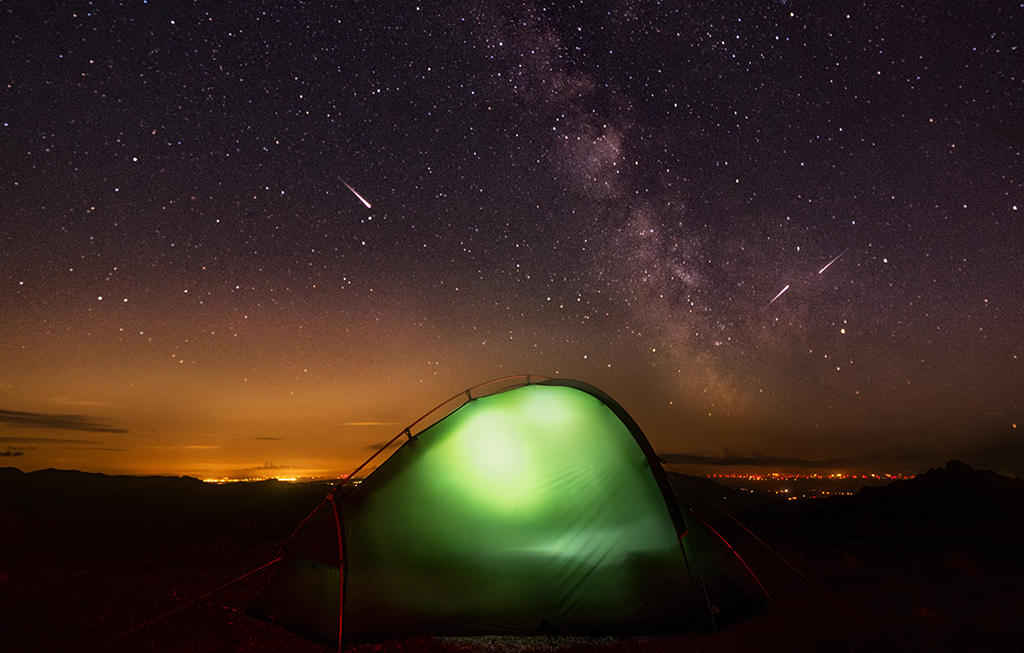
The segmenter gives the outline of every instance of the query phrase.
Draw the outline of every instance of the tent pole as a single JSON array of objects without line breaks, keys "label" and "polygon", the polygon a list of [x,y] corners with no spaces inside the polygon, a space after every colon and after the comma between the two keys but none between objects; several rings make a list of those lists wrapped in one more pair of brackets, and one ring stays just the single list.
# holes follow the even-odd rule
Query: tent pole
[{"label": "tent pole", "polygon": [[327,498],[331,503],[334,514],[336,527],[338,551],[339,579],[339,605],[338,648],[338,653],[341,653],[343,645],[343,616],[344,610],[343,606],[344,592],[344,576],[345,570],[343,550],[341,526],[337,503],[332,492]]}]

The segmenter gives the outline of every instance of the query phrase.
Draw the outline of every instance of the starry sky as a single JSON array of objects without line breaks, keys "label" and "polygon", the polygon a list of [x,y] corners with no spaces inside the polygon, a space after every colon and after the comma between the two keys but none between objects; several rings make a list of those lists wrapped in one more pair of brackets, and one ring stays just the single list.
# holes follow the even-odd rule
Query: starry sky
[{"label": "starry sky", "polygon": [[1011,473],[1024,473],[1020,423],[1024,416],[1024,204],[1021,3],[732,1],[440,2],[3,1],[0,13],[0,466],[209,477],[346,473],[406,425],[451,395],[496,377],[526,373],[579,379],[605,390],[628,410],[666,460],[692,470],[754,463],[811,470],[920,471],[951,456]]}]

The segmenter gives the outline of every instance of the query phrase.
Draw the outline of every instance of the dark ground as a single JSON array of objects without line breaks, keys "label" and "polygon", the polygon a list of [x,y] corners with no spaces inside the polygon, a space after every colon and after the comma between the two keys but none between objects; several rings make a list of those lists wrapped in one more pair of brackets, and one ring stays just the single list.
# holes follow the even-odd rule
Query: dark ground
[{"label": "dark ground", "polygon": [[[777,501],[775,495],[740,494],[702,479],[676,482],[696,510],[738,550],[773,598],[763,613],[717,633],[666,637],[590,639],[565,637],[415,639],[360,646],[356,651],[537,651],[582,652],[697,651],[711,653],[749,651],[1018,651],[1024,646],[1024,482],[953,462],[915,478],[833,499]],[[114,477],[51,470],[29,473],[0,468],[0,651],[259,651],[324,653],[326,648],[241,614],[240,609],[259,583],[258,573],[190,605],[185,604],[267,563],[297,524],[326,495],[327,485],[293,485],[276,482],[215,486],[191,479]],[[726,507],[763,541],[764,545],[716,509],[706,497]],[[183,604],[185,608],[136,631],[144,623]]]}]

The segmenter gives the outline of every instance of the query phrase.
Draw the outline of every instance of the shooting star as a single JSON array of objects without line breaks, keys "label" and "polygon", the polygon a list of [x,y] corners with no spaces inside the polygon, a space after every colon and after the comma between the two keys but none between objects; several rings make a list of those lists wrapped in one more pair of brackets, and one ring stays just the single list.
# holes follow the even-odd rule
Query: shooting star
[{"label": "shooting star", "polygon": [[362,196],[351,186],[349,184],[339,177],[342,182],[367,208],[372,208],[371,204]]},{"label": "shooting star", "polygon": [[766,306],[769,306],[775,301],[784,293],[791,287],[788,283]]},{"label": "shooting star", "polygon": [[850,250],[849,247],[830,261],[820,270],[818,274],[822,273],[830,266],[842,256]]}]

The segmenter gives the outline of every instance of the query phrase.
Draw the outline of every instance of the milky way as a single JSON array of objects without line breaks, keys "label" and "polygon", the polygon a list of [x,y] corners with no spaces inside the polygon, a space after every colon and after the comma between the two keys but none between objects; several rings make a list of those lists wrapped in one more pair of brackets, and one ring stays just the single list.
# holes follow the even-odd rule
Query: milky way
[{"label": "milky way", "polygon": [[[0,218],[0,410],[37,416],[52,433],[0,423],[0,445],[19,466],[212,475],[261,469],[343,473],[403,425],[462,388],[511,373],[581,378],[620,400],[663,453],[858,460],[916,466],[950,455],[974,456],[972,464],[1024,465],[1017,441],[1024,382],[1020,328],[1024,310],[1019,47],[1013,30],[1022,10],[999,2],[954,9],[929,3],[828,7],[790,2],[525,4],[496,2],[388,6],[307,3],[296,6],[74,2],[4,4]],[[59,417],[73,414],[107,429],[66,443]]]}]

